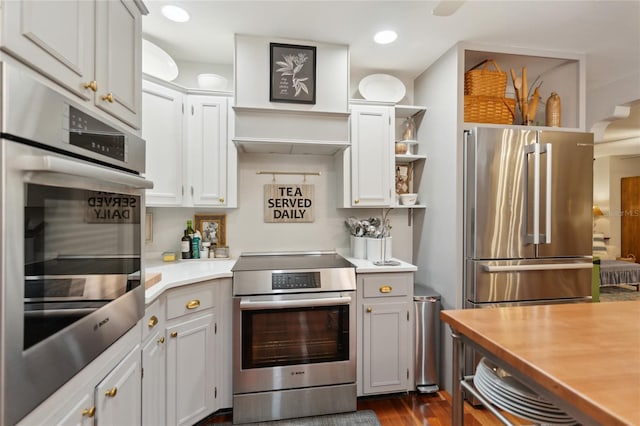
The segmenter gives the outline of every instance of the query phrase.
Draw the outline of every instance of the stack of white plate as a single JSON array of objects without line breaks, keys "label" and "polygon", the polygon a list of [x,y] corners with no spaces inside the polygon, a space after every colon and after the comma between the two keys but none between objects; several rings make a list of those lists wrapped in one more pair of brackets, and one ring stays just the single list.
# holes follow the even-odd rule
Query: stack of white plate
[{"label": "stack of white plate", "polygon": [[575,420],[562,411],[552,403],[541,397],[491,362],[483,358],[478,365],[474,378],[474,384],[478,391],[496,406],[512,414],[527,420],[546,425],[572,425],[577,424]]}]

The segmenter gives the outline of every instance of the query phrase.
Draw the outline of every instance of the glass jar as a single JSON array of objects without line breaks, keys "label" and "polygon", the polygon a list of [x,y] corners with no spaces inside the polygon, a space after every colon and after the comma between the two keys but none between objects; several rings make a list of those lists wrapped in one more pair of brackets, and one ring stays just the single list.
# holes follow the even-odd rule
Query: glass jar
[{"label": "glass jar", "polygon": [[414,117],[407,117],[403,123],[402,127],[403,127],[402,141],[411,141],[416,140],[415,127],[415,122],[413,118]]}]

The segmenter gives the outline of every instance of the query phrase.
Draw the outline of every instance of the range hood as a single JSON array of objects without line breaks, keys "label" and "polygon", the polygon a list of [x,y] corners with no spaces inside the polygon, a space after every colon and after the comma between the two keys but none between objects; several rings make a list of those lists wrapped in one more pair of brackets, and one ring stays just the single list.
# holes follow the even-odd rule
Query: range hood
[{"label": "range hood", "polygon": [[234,107],[235,115],[235,134],[233,141],[241,152],[250,153],[333,155],[350,146],[349,133],[349,112],[329,112],[260,108]]}]

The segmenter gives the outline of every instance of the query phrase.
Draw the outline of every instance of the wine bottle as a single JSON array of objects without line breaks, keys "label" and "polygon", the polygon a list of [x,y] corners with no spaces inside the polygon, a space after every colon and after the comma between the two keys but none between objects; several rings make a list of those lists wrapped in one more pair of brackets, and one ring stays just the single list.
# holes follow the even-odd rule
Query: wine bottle
[{"label": "wine bottle", "polygon": [[188,233],[187,229],[184,229],[184,234],[181,240],[181,247],[182,259],[190,259],[191,257],[191,239]]},{"label": "wine bottle", "polygon": [[188,257],[192,259],[195,258],[193,248],[193,239],[195,232],[195,231],[192,225],[192,221],[190,218],[187,222],[186,232],[189,237],[190,241],[190,257]]}]

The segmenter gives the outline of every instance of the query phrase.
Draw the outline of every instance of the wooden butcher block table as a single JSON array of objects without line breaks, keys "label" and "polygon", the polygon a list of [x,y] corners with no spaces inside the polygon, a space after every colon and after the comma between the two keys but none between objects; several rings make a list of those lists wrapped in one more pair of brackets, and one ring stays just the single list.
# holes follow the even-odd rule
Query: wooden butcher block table
[{"label": "wooden butcher block table", "polygon": [[463,365],[465,344],[477,350],[535,391],[555,404],[583,425],[640,425],[640,301],[525,306],[441,311],[441,319],[451,327],[454,340],[453,425],[463,424],[462,409]]}]

